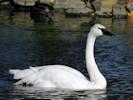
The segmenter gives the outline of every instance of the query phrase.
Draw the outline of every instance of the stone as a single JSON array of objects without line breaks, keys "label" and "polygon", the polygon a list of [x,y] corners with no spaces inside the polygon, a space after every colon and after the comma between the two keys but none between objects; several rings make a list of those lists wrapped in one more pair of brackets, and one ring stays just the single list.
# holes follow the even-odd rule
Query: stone
[{"label": "stone", "polygon": [[12,0],[14,3],[22,6],[33,6],[35,4],[36,0]]},{"label": "stone", "polygon": [[79,0],[56,0],[55,7],[56,8],[66,9],[73,8],[81,8],[85,7],[85,5],[83,1]]},{"label": "stone", "polygon": [[[37,0],[12,0],[14,3],[22,6],[34,6],[36,1],[39,1]],[[50,5],[54,5],[55,4],[55,0],[40,0],[41,3],[45,3]]]},{"label": "stone", "polygon": [[101,17],[112,17],[112,5],[114,5],[115,1],[116,0],[97,0],[94,2],[94,6],[96,10],[97,15]]},{"label": "stone", "polygon": [[114,5],[113,8],[113,18],[127,18],[127,13],[125,7],[117,4],[118,5]]},{"label": "stone", "polygon": [[132,11],[133,9],[133,0],[132,2],[128,2],[126,6],[129,11]]},{"label": "stone", "polygon": [[92,10],[87,8],[78,8],[74,9],[76,8],[70,8],[72,9],[68,9],[65,11],[65,15],[68,16],[72,16],[70,17],[77,16],[87,16],[91,14],[89,13],[93,11]]},{"label": "stone", "polygon": [[85,3],[83,1],[79,0],[56,0],[55,7],[54,5],[55,9],[65,9],[65,15],[68,16],[80,16],[83,15],[81,16],[88,15],[89,12],[93,12],[92,11],[90,8],[86,7]]}]

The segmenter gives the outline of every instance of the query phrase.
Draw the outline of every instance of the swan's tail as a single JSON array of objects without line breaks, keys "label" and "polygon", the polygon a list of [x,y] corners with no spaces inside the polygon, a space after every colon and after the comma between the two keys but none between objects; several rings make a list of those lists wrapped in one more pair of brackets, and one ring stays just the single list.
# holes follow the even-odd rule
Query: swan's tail
[{"label": "swan's tail", "polygon": [[14,75],[15,74],[21,71],[22,70],[16,69],[10,69],[9,72],[10,73]]},{"label": "swan's tail", "polygon": [[38,69],[31,67],[28,69],[21,70],[17,69],[10,69],[9,72],[10,73],[14,75],[13,79],[19,79],[19,81],[14,84],[17,85],[21,85],[25,83],[27,84],[31,84],[33,80],[35,80],[36,77],[32,77],[36,75],[36,72],[38,72]]}]

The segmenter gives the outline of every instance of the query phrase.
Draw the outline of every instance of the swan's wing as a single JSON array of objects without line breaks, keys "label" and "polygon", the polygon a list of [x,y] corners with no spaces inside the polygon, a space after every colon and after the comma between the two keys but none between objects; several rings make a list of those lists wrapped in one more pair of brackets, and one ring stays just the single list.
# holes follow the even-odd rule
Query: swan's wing
[{"label": "swan's wing", "polygon": [[39,67],[37,68],[29,67],[29,69],[20,70],[18,69],[10,69],[9,72],[10,73],[14,75],[14,77],[12,78],[17,79],[22,79],[29,76],[38,71]]},{"label": "swan's wing", "polygon": [[39,71],[41,72],[39,73],[42,77],[43,80],[47,80],[53,84],[57,87],[60,88],[74,89],[81,88],[79,89],[84,89],[88,87],[89,83],[89,82],[84,75],[80,72],[72,68],[66,66],[54,65],[54,66],[52,65],[48,67]]},{"label": "swan's wing", "polygon": [[86,88],[88,84],[88,80],[85,78],[83,74],[76,70],[72,68],[66,66],[60,65],[48,65],[50,66],[35,67],[31,67],[28,69],[21,70],[17,72],[17,70],[12,71],[10,72],[15,72],[14,75],[14,79],[21,79],[16,83],[14,84],[18,85],[23,84],[23,83],[35,85],[33,86],[38,87],[49,87],[66,88],[70,89],[73,88],[82,88],[82,89]]}]

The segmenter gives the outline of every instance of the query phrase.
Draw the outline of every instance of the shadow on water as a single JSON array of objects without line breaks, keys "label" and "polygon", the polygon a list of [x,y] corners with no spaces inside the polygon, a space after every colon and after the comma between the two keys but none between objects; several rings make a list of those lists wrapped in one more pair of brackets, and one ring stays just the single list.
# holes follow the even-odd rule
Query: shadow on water
[{"label": "shadow on water", "polygon": [[[132,52],[133,50],[133,45],[132,47],[133,42],[132,38],[133,38],[133,18],[123,19],[99,18],[98,17],[94,18],[85,17],[77,18],[66,18],[62,13],[58,13],[54,15],[53,23],[49,23],[39,22],[34,20],[30,18],[30,14],[21,12],[22,13],[16,13],[13,17],[9,16],[8,12],[4,11],[0,11],[1,15],[0,16],[0,75],[0,99],[21,99],[26,98],[35,99],[35,98],[39,99],[44,98],[42,99],[67,100],[101,100],[105,99],[116,100],[122,100],[124,99],[129,100],[133,99],[132,92],[133,94],[133,75],[132,71],[133,61],[132,62],[133,56]],[[101,37],[96,41],[95,50],[95,55],[96,61],[101,71],[106,78],[108,82],[108,86],[106,91],[77,91],[53,90],[46,90],[38,89],[30,87],[16,87],[11,85],[15,82],[14,81],[8,72],[9,69],[14,68],[23,69],[29,66],[36,66],[54,64],[61,64],[70,66],[76,69],[81,71],[84,75],[88,76],[87,72],[85,68],[85,45],[88,31],[93,23],[101,23],[106,26],[109,30],[115,32],[116,36],[112,38],[108,37]]]}]

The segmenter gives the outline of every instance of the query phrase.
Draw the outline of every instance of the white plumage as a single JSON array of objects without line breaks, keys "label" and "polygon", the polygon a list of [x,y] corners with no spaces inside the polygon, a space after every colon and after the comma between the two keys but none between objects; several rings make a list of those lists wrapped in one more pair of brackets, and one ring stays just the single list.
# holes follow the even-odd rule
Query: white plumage
[{"label": "white plumage", "polygon": [[88,35],[86,47],[86,65],[88,72],[90,76],[90,80],[87,79],[81,72],[74,69],[70,67],[63,65],[49,65],[37,67],[30,67],[27,69],[22,70],[18,69],[13,69],[9,70],[10,73],[14,75],[14,79],[19,79],[19,81],[15,83],[15,85],[32,84],[32,86],[36,87],[51,88],[57,88],[74,90],[78,90],[93,89],[105,89],[107,84],[106,80],[102,74],[100,72],[95,62],[94,55],[94,45],[96,37],[100,36],[104,34],[109,35],[113,35],[106,30],[105,27],[99,24],[95,24],[91,29]]}]

